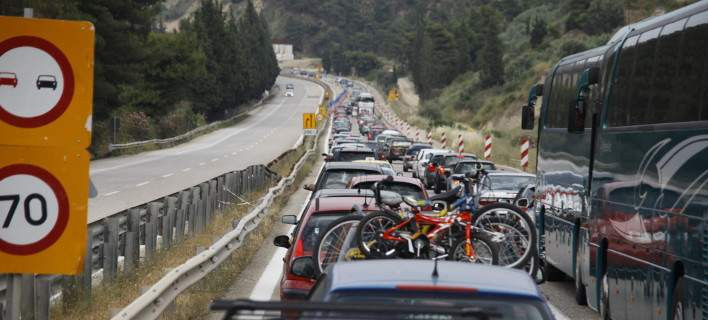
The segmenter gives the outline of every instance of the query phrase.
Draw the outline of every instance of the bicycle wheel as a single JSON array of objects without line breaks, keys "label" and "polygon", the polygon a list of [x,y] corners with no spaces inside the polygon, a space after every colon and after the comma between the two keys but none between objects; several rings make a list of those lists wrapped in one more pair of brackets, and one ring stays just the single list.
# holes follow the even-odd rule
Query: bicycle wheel
[{"label": "bicycle wheel", "polygon": [[323,272],[329,264],[341,261],[347,261],[363,259],[364,258],[356,244],[356,227],[362,218],[360,215],[351,215],[342,217],[334,221],[323,234],[319,239],[315,247],[316,271],[319,274]]},{"label": "bicycle wheel", "polygon": [[[506,267],[517,268],[523,268],[531,257],[535,254],[535,245],[537,242],[537,235],[535,226],[528,215],[517,207],[504,203],[494,203],[481,208],[478,212],[475,218],[474,226],[482,229],[488,232],[492,239],[498,242],[499,248],[499,265]],[[503,241],[495,239],[498,235]]]},{"label": "bicycle wheel", "polygon": [[357,227],[356,236],[357,245],[362,253],[368,258],[392,258],[397,256],[396,242],[381,239],[382,233],[388,229],[395,226],[401,222],[401,218],[382,212],[377,212],[368,215],[361,220]]},{"label": "bicycle wheel", "polygon": [[498,246],[486,234],[480,233],[473,233],[471,241],[472,247],[474,251],[474,258],[470,258],[466,253],[466,238],[464,235],[458,236],[450,251],[451,253],[448,257],[449,260],[483,264],[494,265],[498,265]]}]

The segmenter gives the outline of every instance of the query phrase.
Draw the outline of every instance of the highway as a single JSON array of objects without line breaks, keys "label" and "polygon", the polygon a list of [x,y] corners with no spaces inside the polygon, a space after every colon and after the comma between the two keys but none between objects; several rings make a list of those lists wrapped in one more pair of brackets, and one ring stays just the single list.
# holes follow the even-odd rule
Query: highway
[{"label": "highway", "polygon": [[88,224],[129,208],[145,203],[190,187],[226,172],[243,169],[250,165],[267,163],[297,143],[302,134],[301,113],[315,111],[325,91],[318,85],[310,81],[279,77],[276,83],[283,89],[287,83],[295,84],[295,97],[276,96],[260,107],[250,112],[248,117],[232,127],[224,128],[196,138],[191,141],[171,148],[118,157],[91,161],[90,176],[98,191],[98,196],[89,200]]}]

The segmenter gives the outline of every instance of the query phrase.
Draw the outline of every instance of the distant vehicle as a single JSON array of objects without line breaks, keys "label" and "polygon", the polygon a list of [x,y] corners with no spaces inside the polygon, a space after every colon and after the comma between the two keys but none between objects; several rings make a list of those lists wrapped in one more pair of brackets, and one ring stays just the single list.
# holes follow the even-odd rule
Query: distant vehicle
[{"label": "distant vehicle", "polygon": [[336,150],[332,155],[328,155],[328,161],[349,162],[357,160],[364,160],[368,158],[372,158],[372,160],[375,156],[375,152],[367,147],[356,147],[348,146]]},{"label": "distant vehicle", "polygon": [[351,178],[356,176],[378,174],[382,174],[383,170],[378,165],[347,162],[327,162],[324,166],[314,184],[308,184],[303,187],[307,190],[316,191],[323,189],[345,189]]},{"label": "distant vehicle", "polygon": [[373,95],[367,92],[363,92],[357,97],[358,109],[359,114],[363,114],[372,115],[373,117],[374,113],[375,101]]},{"label": "distant vehicle", "polygon": [[426,176],[426,172],[429,170],[434,170],[434,167],[427,166],[429,162],[434,155],[450,153],[450,150],[444,149],[422,149],[417,155],[414,163],[412,167],[413,169],[413,177],[421,179],[422,182],[427,185]]},{"label": "distant vehicle", "polygon": [[520,172],[502,171],[492,171],[482,178],[480,182],[480,206],[497,202],[513,204],[519,192],[530,185],[536,185],[536,176],[532,174]]},{"label": "distant vehicle", "polygon": [[17,77],[15,73],[7,72],[0,72],[0,86],[6,85],[7,86],[11,86],[14,88],[18,85],[18,81]]},{"label": "distant vehicle", "polygon": [[286,87],[286,91],[285,89],[284,95],[287,97],[293,97],[294,95],[294,85],[292,84],[287,84]]},{"label": "distant vehicle", "polygon": [[496,166],[493,162],[484,160],[463,160],[458,162],[452,170],[450,175],[446,179],[447,190],[450,190],[458,185],[453,177],[458,176],[463,176],[469,172],[474,172],[480,170],[484,170],[488,172],[497,170]]},{"label": "distant vehicle", "polygon": [[[425,187],[418,179],[400,176],[392,176],[393,181],[382,184],[382,190],[384,190],[398,193],[403,197],[410,196],[416,199],[423,199],[427,200],[429,196]],[[370,175],[366,176],[361,176],[352,178],[347,187],[350,189],[371,189],[374,183],[381,181],[390,176],[388,175]]]},{"label": "distant vehicle", "polygon": [[473,154],[466,153],[462,154],[456,153],[451,153],[435,159],[432,162],[436,169],[433,174],[432,180],[435,183],[434,188],[436,193],[438,193],[442,190],[447,190],[447,186],[446,181],[450,175],[452,170],[458,162],[465,160],[477,160],[477,156]]},{"label": "distant vehicle", "polygon": [[392,137],[386,140],[386,144],[388,147],[387,161],[392,162],[395,160],[402,160],[409,147],[411,146],[411,142],[407,138],[403,137]]},{"label": "distant vehicle", "polygon": [[338,193],[344,191],[348,193],[344,195],[328,194],[325,190],[317,193],[318,197],[313,197],[300,217],[293,215],[284,215],[281,219],[281,223],[297,225],[290,239],[289,235],[278,235],[273,241],[273,245],[288,249],[283,262],[283,273],[280,283],[280,300],[305,300],[316,281],[312,278],[313,273],[316,268],[312,259],[313,250],[322,234],[334,221],[352,213],[352,207],[357,204],[365,213],[378,210],[372,199],[374,193],[368,189],[356,195],[357,190],[333,190]]},{"label": "distant vehicle", "polygon": [[[436,267],[434,261],[426,260],[410,260],[383,259],[332,263],[325,271],[325,276],[320,277],[309,297],[310,302],[327,302],[338,305],[352,303],[367,304],[369,307],[353,311],[357,314],[343,318],[369,319],[381,319],[390,317],[396,319],[456,319],[460,318],[513,320],[520,319],[547,320],[555,319],[542,293],[533,280],[523,271],[495,266],[448,261],[438,261]],[[469,307],[469,314],[456,317],[428,312],[421,314],[411,314],[415,307],[448,307],[452,311],[459,311]],[[377,306],[400,306],[401,310],[392,317],[390,310],[383,318],[381,312],[376,311]]]},{"label": "distant vehicle", "polygon": [[50,88],[54,90],[56,90],[57,86],[57,82],[55,76],[51,75],[41,75],[37,77],[36,86],[39,91],[42,88]]},{"label": "distant vehicle", "polygon": [[406,172],[411,169],[414,163],[415,158],[420,151],[424,149],[431,149],[432,145],[425,143],[413,143],[408,149],[403,158],[403,171]]},{"label": "distant vehicle", "polygon": [[704,52],[708,52],[708,1],[700,1],[660,16],[649,18],[619,29],[605,45],[565,57],[549,70],[544,83],[531,87],[528,105],[523,107],[522,129],[534,129],[534,105],[537,96],[543,96],[537,130],[538,142],[536,204],[534,208],[540,231],[547,280],[574,278],[576,303],[587,304],[605,319],[699,319],[708,317],[708,303],[706,299],[708,260],[708,213],[708,144],[708,111],[706,83],[708,68]]}]

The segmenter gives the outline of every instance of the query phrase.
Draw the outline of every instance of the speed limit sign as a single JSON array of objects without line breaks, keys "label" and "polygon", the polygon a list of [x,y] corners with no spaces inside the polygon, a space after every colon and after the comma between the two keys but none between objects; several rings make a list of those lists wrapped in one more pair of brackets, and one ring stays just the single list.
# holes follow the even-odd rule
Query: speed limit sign
[{"label": "speed limit sign", "polygon": [[75,151],[68,151],[57,148],[45,148],[0,146],[0,154],[16,155],[17,159],[0,158],[0,262],[0,272],[74,274],[79,271],[85,248],[86,238],[86,219],[88,187],[88,170],[83,169],[88,165],[89,157],[85,150]]}]

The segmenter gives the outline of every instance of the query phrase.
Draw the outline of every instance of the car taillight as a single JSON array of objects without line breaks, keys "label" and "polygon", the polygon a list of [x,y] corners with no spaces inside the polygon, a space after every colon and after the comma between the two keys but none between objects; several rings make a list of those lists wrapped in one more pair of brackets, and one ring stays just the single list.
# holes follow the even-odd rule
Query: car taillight
[{"label": "car taillight", "polygon": [[442,175],[446,174],[445,173],[445,169],[444,166],[440,166],[438,169],[438,173]]},{"label": "car taillight", "polygon": [[300,257],[304,255],[304,245],[302,239],[298,239],[296,242],[295,248],[294,251],[294,257]]},{"label": "car taillight", "polygon": [[428,167],[428,172],[432,173],[435,172],[435,166],[433,164],[429,164]]}]

